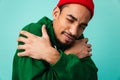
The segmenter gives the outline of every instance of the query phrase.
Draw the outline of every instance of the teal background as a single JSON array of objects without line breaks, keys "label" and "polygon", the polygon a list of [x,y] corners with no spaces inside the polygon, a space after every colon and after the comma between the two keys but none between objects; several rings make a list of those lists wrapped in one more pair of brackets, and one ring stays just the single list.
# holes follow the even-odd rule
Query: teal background
[{"label": "teal background", "polygon": [[[99,80],[120,80],[120,0],[94,0],[95,4],[95,14],[93,18],[90,22],[88,27],[85,32],[84,31],[85,36],[89,38],[89,43],[93,44],[92,45],[93,50],[92,51],[93,56],[92,57],[97,66],[99,70],[98,72],[98,76]],[[17,46],[17,42],[16,40],[18,36],[20,30],[26,25],[32,22],[36,22],[41,18],[44,16],[47,16],[52,19],[52,11],[56,4],[58,0],[0,0],[0,80],[11,80],[12,70],[12,62],[15,51]]]}]

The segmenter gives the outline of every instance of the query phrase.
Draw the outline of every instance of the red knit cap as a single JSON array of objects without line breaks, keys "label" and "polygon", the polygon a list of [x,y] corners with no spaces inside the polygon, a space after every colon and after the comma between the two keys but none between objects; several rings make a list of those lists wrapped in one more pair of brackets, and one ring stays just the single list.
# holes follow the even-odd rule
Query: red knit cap
[{"label": "red knit cap", "polygon": [[91,19],[93,17],[94,13],[94,5],[93,0],[60,0],[57,5],[59,7],[65,4],[75,3],[76,4],[80,4],[84,6],[90,10],[91,14]]}]

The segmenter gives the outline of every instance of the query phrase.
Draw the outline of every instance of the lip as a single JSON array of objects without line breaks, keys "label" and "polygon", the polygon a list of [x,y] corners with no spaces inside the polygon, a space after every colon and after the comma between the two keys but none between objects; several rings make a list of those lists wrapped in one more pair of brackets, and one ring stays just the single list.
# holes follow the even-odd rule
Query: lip
[{"label": "lip", "polygon": [[76,39],[67,33],[64,33],[65,38],[66,36],[66,41],[71,42],[75,40]]}]

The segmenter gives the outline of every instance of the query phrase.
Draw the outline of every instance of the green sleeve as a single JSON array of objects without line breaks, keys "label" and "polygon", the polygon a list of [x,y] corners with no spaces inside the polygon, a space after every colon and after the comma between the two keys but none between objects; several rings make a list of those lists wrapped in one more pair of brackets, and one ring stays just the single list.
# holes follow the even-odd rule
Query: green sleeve
[{"label": "green sleeve", "polygon": [[95,65],[90,57],[85,57],[87,58],[80,59],[76,56],[74,54],[66,55],[64,52],[60,51],[61,55],[61,57],[56,64],[52,65],[51,64],[51,68],[55,71],[57,75],[60,79],[61,80],[76,80],[77,77],[77,80],[97,80],[97,69]]},{"label": "green sleeve", "polygon": [[[37,60],[27,57],[19,57],[18,58],[17,53],[25,50],[17,50],[15,55],[14,58],[13,65],[13,69],[12,80],[77,80],[75,79],[80,80],[97,80],[97,69],[90,57],[89,57],[85,59],[81,59],[81,60],[76,56],[72,54],[68,55],[67,55],[62,51],[60,49],[60,56],[61,56],[59,60],[58,60],[56,64],[52,65],[51,65],[48,63],[42,60]],[[41,36],[41,33],[39,33],[40,35],[36,34],[39,32],[40,28],[41,27],[35,28],[35,33],[34,30],[31,30],[29,29],[34,29],[29,27],[38,26],[37,24],[30,24],[23,28],[23,30],[29,31],[30,32],[35,34],[36,35]],[[21,44],[25,44],[23,43],[18,43],[18,45]],[[22,36],[21,34],[20,36]],[[39,31],[36,31],[37,30]],[[32,31],[33,31],[33,32],[31,32]]]},{"label": "green sleeve", "polygon": [[[19,52],[25,51],[23,50],[16,50],[16,51],[13,62],[13,69],[12,76],[12,80],[33,80],[31,79],[35,80],[32,78],[36,78],[38,76],[42,76],[44,72],[48,69],[49,65],[49,64],[42,60],[37,60],[27,57],[18,57],[17,54]],[[30,31],[31,28],[29,27],[34,27],[35,26],[38,30],[38,32],[40,32],[38,28],[41,28],[36,26],[38,26],[38,25],[33,23],[31,24],[30,24],[26,26],[21,30],[24,30],[30,32],[31,30]],[[21,45],[25,43],[19,42],[18,45]],[[37,35],[37,33],[35,32],[33,33]],[[37,36],[41,36],[41,34],[42,33],[39,33],[40,35]],[[21,36],[25,37],[26,36],[20,35]]]}]

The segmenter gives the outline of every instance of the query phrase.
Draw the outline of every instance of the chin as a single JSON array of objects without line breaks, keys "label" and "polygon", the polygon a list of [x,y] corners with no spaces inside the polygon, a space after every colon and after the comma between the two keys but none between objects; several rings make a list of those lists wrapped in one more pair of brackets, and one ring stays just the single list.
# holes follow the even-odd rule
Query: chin
[{"label": "chin", "polygon": [[57,43],[62,46],[66,46],[70,45],[70,44],[64,41],[60,41],[62,40],[57,39]]},{"label": "chin", "polygon": [[63,42],[61,41],[59,42],[65,46],[69,46],[74,42],[69,42],[65,41]]}]

